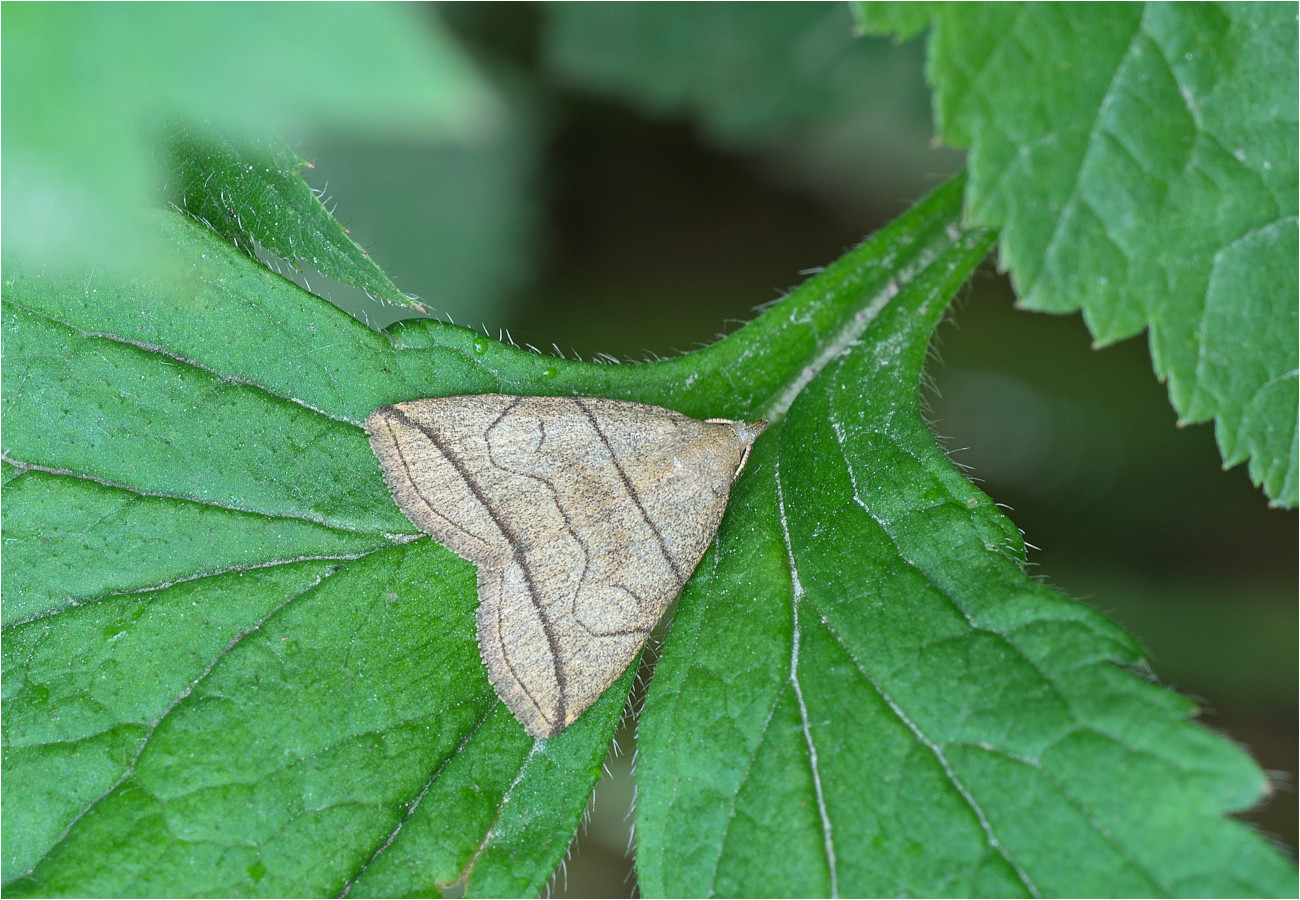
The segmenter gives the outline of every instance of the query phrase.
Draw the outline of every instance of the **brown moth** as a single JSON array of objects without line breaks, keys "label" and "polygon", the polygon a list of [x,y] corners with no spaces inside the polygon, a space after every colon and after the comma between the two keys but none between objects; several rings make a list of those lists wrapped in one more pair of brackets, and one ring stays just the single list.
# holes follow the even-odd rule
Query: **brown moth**
[{"label": "brown moth", "polygon": [[766,422],[700,421],[664,408],[617,400],[570,397],[523,397],[493,394],[416,400],[377,409],[364,424],[396,502],[412,523],[478,567],[478,640],[495,691],[531,735],[547,739],[567,727],[621,675],[690,576],[718,528],[733,484]]}]

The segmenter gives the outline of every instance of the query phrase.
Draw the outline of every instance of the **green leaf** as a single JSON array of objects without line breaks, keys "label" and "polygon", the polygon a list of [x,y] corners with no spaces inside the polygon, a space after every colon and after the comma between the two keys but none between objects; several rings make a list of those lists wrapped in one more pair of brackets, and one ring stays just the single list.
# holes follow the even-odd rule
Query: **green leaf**
[{"label": "green leaf", "polygon": [[[595,779],[632,676],[560,739],[536,747],[492,695],[473,638],[473,569],[428,540],[411,543],[411,526],[390,501],[357,420],[379,404],[374,392],[421,393],[400,374],[429,360],[450,384],[468,358],[537,360],[450,327],[424,333],[453,337],[431,352],[398,353],[390,340],[331,310],[183,217],[168,214],[158,223],[194,268],[177,280],[154,278],[118,284],[93,272],[67,273],[76,282],[6,264],[5,323],[6,552],[23,569],[5,585],[5,879],[8,892],[303,894],[429,891],[458,880],[477,851],[484,892],[538,891],[566,849]],[[535,793],[550,801],[544,809],[524,800]],[[480,365],[477,381],[499,383]]]},{"label": "green leaf", "polygon": [[10,86],[3,109],[3,133],[6,251],[46,263],[55,258],[113,265],[125,249],[138,264],[144,230],[135,214],[141,198],[152,194],[156,180],[154,131],[160,120],[182,114],[190,121],[213,121],[244,136],[276,129],[296,136],[324,125],[397,138],[474,134],[496,115],[500,106],[437,20],[410,7],[382,7],[186,4],[173,6],[33,6],[3,8],[3,77]]},{"label": "green leaf", "polygon": [[[551,741],[532,741],[493,695],[475,645],[473,567],[416,532],[391,502],[359,422],[378,405],[416,397],[492,391],[609,396],[659,403],[699,416],[773,419],[739,484],[717,541],[684,594],[641,723],[640,867],[646,891],[770,893],[772,884],[846,893],[1061,890],[1282,893],[1293,873],[1275,850],[1221,813],[1254,803],[1267,781],[1234,745],[1187,722],[1192,705],[1117,668],[1139,660],[1134,643],[1096,614],[1026,579],[1017,530],[940,455],[917,410],[919,372],[931,331],[952,295],[992,246],[990,232],[960,228],[961,181],[951,183],[726,340],[693,354],[646,366],[604,366],[540,357],[434,321],[407,322],[379,335],[278,277],[181,212],[160,213],[154,225],[173,251],[172,265],[130,279],[92,268],[36,267],[5,259],[3,288],[4,542],[25,571],[5,581],[3,740],[3,880],[6,894],[429,895],[461,883],[469,895],[537,894],[569,847],[622,710],[636,666],[575,724]],[[311,204],[301,191],[276,202]]]},{"label": "green leaf", "polygon": [[[1099,344],[1116,342],[1147,328],[1154,367],[1183,423],[1213,419],[1225,466],[1248,460],[1250,478],[1281,506],[1297,503],[1297,328],[1297,38],[1293,8],[1279,4],[1151,4],[1144,5],[932,4],[928,75],[935,88],[939,136],[950,144],[970,146],[969,222],[1002,228],[998,251],[1026,308],[1056,312],[1082,311]],[[860,20],[873,30],[909,34],[917,30],[917,10],[863,3]]]},{"label": "green leaf", "polygon": [[[742,493],[732,501],[748,515],[729,517],[681,602],[648,694],[639,729],[637,829],[639,883],[652,896],[747,896],[770,890],[804,896],[965,895],[976,896],[1286,894],[1295,875],[1249,828],[1221,818],[1221,811],[1247,809],[1267,787],[1267,780],[1236,748],[1192,724],[1193,704],[1117,668],[1141,664],[1140,647],[1104,617],[1024,577],[1021,538],[992,502],[953,469],[920,418],[917,393],[927,336],[942,314],[958,273],[934,271],[905,286],[860,334],[863,352],[839,355],[800,392],[774,439],[758,443]],[[1187,840],[1200,847],[1192,865]]]},{"label": "green leaf", "polygon": [[349,238],[340,223],[327,212],[316,193],[303,180],[299,171],[309,163],[281,141],[272,139],[237,143],[221,135],[176,125],[166,141],[170,165],[167,182],[168,199],[252,257],[262,258],[269,252],[298,272],[308,265],[319,280],[322,268],[334,273],[336,278],[362,290],[377,301],[407,308],[413,304],[366,253]]}]

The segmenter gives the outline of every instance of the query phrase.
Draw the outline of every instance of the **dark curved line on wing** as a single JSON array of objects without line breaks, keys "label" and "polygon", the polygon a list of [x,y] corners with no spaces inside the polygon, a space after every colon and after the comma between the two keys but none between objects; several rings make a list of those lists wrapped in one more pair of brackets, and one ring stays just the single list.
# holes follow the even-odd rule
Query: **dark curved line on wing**
[{"label": "dark curved line on wing", "polygon": [[[565,530],[582,551],[583,557],[582,567],[577,580],[578,588],[574,593],[570,603],[569,614],[576,618],[577,614],[577,598],[587,580],[587,574],[590,570],[592,552],[589,544],[574,526],[565,506],[561,501],[561,492],[551,480],[540,475],[513,468],[498,461],[493,453],[491,439],[487,438],[488,453],[493,465],[498,469],[543,485],[550,494],[555,507],[565,525]],[[545,420],[538,419],[538,424],[541,434],[539,449],[544,446],[547,437]],[[501,421],[505,414],[504,412],[487,428],[489,432]],[[516,399],[505,411],[509,412],[520,401]]]},{"label": "dark curved line on wing", "polygon": [[[465,531],[477,540],[485,544],[486,540],[470,531],[462,525],[453,521],[436,509],[424,494],[403,452],[394,430],[386,415],[381,420],[389,435],[394,452],[402,467],[407,482],[415,494],[426,507],[429,514],[453,528]],[[397,410],[390,408],[386,412],[395,415],[399,414]],[[401,413],[403,419],[410,423],[410,418]]]},{"label": "dark curved line on wing", "polygon": [[[643,638],[648,637],[653,628],[653,622],[649,628],[639,627],[604,630],[596,630],[575,615],[575,624],[591,636],[596,638],[617,637],[640,634]],[[647,601],[640,595],[623,584],[610,583],[609,587],[617,589],[628,595],[638,607],[645,605]]]},{"label": "dark curved line on wing", "polygon": [[666,540],[656,523],[652,521],[639,496],[613,450],[612,446],[594,416],[580,398],[573,398],[574,404],[585,414],[593,429],[604,445],[629,497],[637,508],[643,520],[657,538],[663,555],[673,570],[678,583],[683,584],[685,580],[678,563],[669,551]]},{"label": "dark curved line on wing", "polygon": [[[436,432],[411,418],[397,408],[390,408],[390,413],[403,421],[406,425],[419,431],[433,444],[454,469],[484,509],[510,547],[514,560],[523,573],[528,587],[531,603],[538,614],[552,655],[552,665],[559,691],[558,717],[561,723],[566,717],[566,683],[564,673],[559,664],[558,642],[549,617],[537,601],[538,593],[518,535],[502,520],[488,503],[481,488],[455,452],[439,438]],[[511,664],[502,640],[502,657],[519,685],[543,718],[550,720]],[[499,603],[497,634],[501,635],[500,607]],[[498,417],[497,422],[513,407],[513,403]],[[429,506],[428,500],[421,494],[421,499]],[[400,458],[400,446],[394,441]]]}]

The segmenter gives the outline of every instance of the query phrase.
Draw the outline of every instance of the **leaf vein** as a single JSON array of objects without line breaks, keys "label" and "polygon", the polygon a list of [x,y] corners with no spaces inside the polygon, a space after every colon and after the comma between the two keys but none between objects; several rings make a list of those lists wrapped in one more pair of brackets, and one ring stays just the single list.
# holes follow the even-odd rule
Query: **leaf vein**
[{"label": "leaf vein", "polygon": [[234,636],[224,649],[218,652],[199,674],[187,684],[169,704],[149,724],[145,733],[140,739],[136,752],[126,764],[121,775],[107,788],[73,816],[63,830],[29,868],[20,874],[19,878],[30,876],[37,865],[66,840],[80,820],[135,775],[137,766],[153,736],[164,719],[176,709],[246,637],[258,631],[289,605],[314,590],[330,575],[326,572],[310,584],[286,598],[261,618]]}]

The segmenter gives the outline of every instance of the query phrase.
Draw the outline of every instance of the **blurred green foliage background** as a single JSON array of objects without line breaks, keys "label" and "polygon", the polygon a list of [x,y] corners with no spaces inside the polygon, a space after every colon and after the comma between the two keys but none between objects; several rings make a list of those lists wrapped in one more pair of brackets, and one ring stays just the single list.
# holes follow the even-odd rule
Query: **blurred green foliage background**
[{"label": "blurred green foliage background", "polygon": [[[98,216],[91,182],[69,184],[39,139],[87,103],[76,78],[103,81],[93,62],[112,36],[155,53],[158,70],[225,72],[228,94],[244,98],[242,128],[278,128],[315,167],[305,175],[394,281],[441,317],[550,352],[631,361],[690,350],[725,332],[897,214],[964,164],[961,152],[934,147],[921,44],[852,37],[849,9],[842,4],[461,4],[436,7],[221,6],[202,11],[203,23],[151,7],[63,8],[80,38],[59,44],[56,57],[32,63],[42,47],[19,43],[25,11],[5,8],[5,244],[45,253]],[[990,267],[968,288],[936,342],[927,395],[934,429],[950,452],[1026,533],[1033,569],[1052,585],[1105,611],[1144,642],[1156,678],[1203,701],[1206,722],[1249,747],[1265,768],[1277,772],[1278,794],[1249,817],[1293,847],[1296,835],[1297,517],[1272,509],[1241,468],[1223,472],[1210,425],[1180,429],[1140,339],[1095,352],[1081,319],[1018,313],[1008,284]],[[634,890],[626,849],[631,791],[626,754],[599,790],[594,819],[556,893],[614,895]],[[396,128],[383,112],[402,99],[374,94],[347,62],[366,58],[366,22],[396,15],[424,37],[388,53],[417,76],[450,86],[439,97],[416,93],[437,128]],[[122,151],[113,134],[156,113],[147,64],[117,72],[93,99],[102,121],[79,122],[63,171],[93,172]],[[368,117],[312,114],[317,93],[339,95],[350,83]],[[161,100],[181,112],[202,109],[209,97],[181,75]],[[28,238],[13,225],[37,214],[60,226]],[[126,195],[149,183],[138,161],[124,164]],[[10,179],[25,170],[44,174],[25,188]],[[340,289],[321,291],[341,305],[357,302]],[[42,65],[64,75],[35,87]],[[59,69],[58,59],[76,59],[81,73]]]}]

